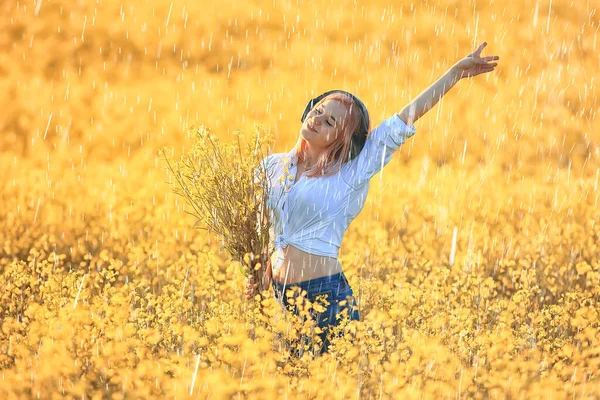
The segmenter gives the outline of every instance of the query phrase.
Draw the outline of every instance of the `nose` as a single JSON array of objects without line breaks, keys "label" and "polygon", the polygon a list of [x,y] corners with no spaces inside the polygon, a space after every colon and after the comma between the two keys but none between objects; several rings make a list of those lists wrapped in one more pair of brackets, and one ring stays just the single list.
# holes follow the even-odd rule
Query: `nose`
[{"label": "nose", "polygon": [[313,124],[319,124],[319,126],[322,122],[322,118],[325,117],[321,114],[317,114],[313,116]]}]

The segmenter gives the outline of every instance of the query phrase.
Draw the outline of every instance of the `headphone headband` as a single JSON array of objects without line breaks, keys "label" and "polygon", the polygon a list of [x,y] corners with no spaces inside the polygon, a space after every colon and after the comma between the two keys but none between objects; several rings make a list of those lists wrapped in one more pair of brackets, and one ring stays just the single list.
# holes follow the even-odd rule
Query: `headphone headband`
[{"label": "headphone headband", "polygon": [[314,106],[324,98],[329,95],[335,93],[342,93],[347,95],[351,97],[361,110],[366,120],[365,124],[368,128],[369,122],[369,117],[366,106],[364,104],[358,97],[349,92],[342,90],[330,90],[308,101],[301,118],[301,122],[305,121],[307,115]]},{"label": "headphone headband", "polygon": [[356,132],[353,133],[351,150],[349,158],[350,160],[357,156],[364,146],[368,133],[370,121],[367,109],[363,102],[356,96],[344,90],[330,90],[308,101],[301,117],[301,122],[304,122],[308,114],[313,108],[317,104],[325,97],[333,93],[342,93],[351,97],[356,105],[362,110],[363,117]]}]

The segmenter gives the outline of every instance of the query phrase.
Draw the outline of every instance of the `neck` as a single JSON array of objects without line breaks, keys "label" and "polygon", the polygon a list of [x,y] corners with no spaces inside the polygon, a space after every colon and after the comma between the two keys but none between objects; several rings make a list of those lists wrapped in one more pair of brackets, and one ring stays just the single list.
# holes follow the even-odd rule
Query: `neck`
[{"label": "neck", "polygon": [[305,169],[311,169],[317,161],[319,157],[321,151],[313,146],[311,146],[309,142],[305,142],[305,146],[303,150],[302,158]]}]

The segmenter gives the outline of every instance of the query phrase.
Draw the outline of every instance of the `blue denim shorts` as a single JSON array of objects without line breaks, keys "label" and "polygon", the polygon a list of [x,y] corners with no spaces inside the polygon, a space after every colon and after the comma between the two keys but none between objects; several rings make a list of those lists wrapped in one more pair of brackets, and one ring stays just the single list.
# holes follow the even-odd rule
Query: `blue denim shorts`
[{"label": "blue denim shorts", "polygon": [[[299,315],[298,310],[295,304],[290,304],[288,300],[288,296],[283,293],[283,289],[288,294],[288,290],[298,286],[301,290],[295,289],[294,296],[305,290],[307,294],[305,298],[312,303],[316,302],[317,296],[324,296],[329,304],[323,306],[327,309],[322,312],[311,311],[311,315],[315,320],[317,326],[323,330],[319,335],[322,341],[322,346],[316,350],[310,343],[309,346],[310,350],[319,353],[327,352],[330,344],[327,335],[329,326],[337,326],[340,322],[336,316],[342,313],[347,314],[350,320],[360,320],[359,313],[353,293],[352,289],[343,272],[335,274],[291,284],[285,285],[273,282],[273,286],[275,297],[284,305],[287,310]],[[342,305],[338,304],[346,299],[346,303]]]}]

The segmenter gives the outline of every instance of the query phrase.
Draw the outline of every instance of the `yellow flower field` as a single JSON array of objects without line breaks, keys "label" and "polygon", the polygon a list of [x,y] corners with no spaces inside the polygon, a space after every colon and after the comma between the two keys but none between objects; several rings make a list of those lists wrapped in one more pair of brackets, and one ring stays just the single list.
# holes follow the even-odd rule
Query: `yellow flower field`
[{"label": "yellow flower field", "polygon": [[[0,165],[3,175],[0,202],[0,322],[0,398],[117,398],[251,398],[436,398],[600,398],[600,146],[599,87],[600,11],[595,1],[525,0],[515,3],[481,1],[365,2],[347,1],[123,1],[11,0],[0,3]],[[489,43],[483,53],[501,56],[495,72],[460,81],[416,126],[417,132],[373,180],[365,208],[346,233],[339,257],[357,298],[361,321],[352,321],[323,357],[292,357],[297,336],[311,328],[282,313],[271,293],[262,303],[245,301],[239,263],[230,260],[217,238],[195,229],[182,200],[172,192],[172,180],[157,151],[165,145],[178,156],[193,146],[188,128],[203,124],[226,140],[260,122],[276,137],[274,152],[288,152],[296,141],[303,107],[312,96],[337,87],[353,92],[367,104],[374,125],[396,112],[483,40]]]}]

